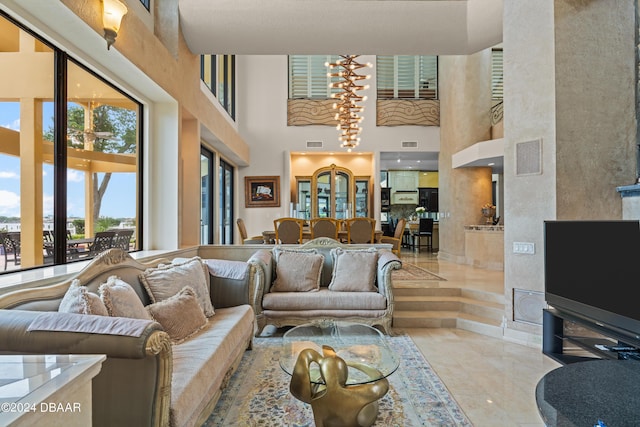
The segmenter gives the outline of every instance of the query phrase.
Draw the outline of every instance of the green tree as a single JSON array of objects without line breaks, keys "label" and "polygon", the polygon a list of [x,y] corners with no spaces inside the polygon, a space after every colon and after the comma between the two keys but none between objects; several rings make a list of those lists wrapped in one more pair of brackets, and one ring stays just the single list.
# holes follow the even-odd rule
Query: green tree
[{"label": "green tree", "polygon": [[[79,149],[90,149],[90,145],[93,144],[93,151],[108,153],[135,153],[137,146],[137,112],[123,108],[109,105],[101,105],[91,109],[93,129],[85,129],[85,109],[79,106],[69,105],[67,111],[67,146]],[[111,172],[105,173],[94,173],[92,181],[93,185],[93,223],[97,224],[100,214],[102,200],[107,190],[111,177]],[[45,140],[54,141],[54,128],[49,128],[43,135]]]}]

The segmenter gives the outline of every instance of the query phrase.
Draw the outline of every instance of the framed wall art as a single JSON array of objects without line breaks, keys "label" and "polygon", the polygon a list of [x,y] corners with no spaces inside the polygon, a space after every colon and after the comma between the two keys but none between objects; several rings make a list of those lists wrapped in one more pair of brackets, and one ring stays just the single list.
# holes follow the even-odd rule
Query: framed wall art
[{"label": "framed wall art", "polygon": [[259,176],[249,177],[248,175],[245,179],[245,207],[280,207],[280,176]]}]

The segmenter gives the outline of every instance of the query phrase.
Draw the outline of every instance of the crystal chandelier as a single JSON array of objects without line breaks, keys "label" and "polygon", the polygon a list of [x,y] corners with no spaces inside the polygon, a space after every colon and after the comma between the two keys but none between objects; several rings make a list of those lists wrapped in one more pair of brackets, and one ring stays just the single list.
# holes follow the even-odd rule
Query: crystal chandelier
[{"label": "crystal chandelier", "polygon": [[360,139],[359,135],[362,131],[360,124],[363,118],[360,114],[364,111],[364,107],[357,103],[365,101],[368,97],[359,95],[358,92],[366,89],[370,86],[360,84],[361,80],[369,79],[371,75],[361,75],[356,72],[365,67],[372,67],[370,63],[365,64],[357,63],[356,58],[360,55],[340,55],[340,59],[333,63],[325,63],[331,70],[338,69],[328,73],[328,77],[336,77],[341,79],[328,85],[332,88],[338,88],[342,91],[331,95],[332,98],[338,98],[337,102],[333,104],[333,108],[337,110],[335,117],[338,123],[336,128],[340,133],[339,140],[341,143],[341,147],[346,148],[348,152],[359,145]]}]

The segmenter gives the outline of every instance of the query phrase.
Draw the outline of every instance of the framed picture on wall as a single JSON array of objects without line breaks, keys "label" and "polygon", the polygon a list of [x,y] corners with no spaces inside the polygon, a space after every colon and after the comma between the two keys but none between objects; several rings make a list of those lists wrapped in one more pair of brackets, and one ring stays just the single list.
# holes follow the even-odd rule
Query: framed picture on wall
[{"label": "framed picture on wall", "polygon": [[245,177],[245,207],[280,207],[280,176],[256,176],[254,177]]}]

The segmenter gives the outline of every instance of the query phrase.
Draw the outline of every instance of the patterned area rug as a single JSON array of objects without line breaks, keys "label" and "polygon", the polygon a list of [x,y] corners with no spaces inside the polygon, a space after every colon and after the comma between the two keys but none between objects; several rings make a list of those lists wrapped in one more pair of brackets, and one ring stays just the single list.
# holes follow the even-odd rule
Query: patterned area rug
[{"label": "patterned area rug", "polygon": [[432,280],[445,281],[447,280],[427,270],[409,263],[403,263],[402,268],[398,270],[394,270],[392,273],[392,280],[396,281],[401,280]]},{"label": "patterned area rug", "polygon": [[[281,338],[254,338],[254,350],[246,352],[237,371],[231,379],[229,385],[222,395],[213,413],[203,425],[204,427],[241,426],[288,426],[293,427],[314,426],[311,406],[294,398],[289,391],[290,378],[280,367],[278,362],[280,354]],[[380,407],[379,414],[374,426],[378,427],[399,426],[471,426],[470,422],[413,342],[409,336],[388,337],[390,346],[401,356],[400,368],[389,377],[390,390],[379,402]]]}]

